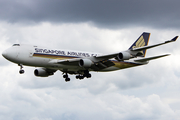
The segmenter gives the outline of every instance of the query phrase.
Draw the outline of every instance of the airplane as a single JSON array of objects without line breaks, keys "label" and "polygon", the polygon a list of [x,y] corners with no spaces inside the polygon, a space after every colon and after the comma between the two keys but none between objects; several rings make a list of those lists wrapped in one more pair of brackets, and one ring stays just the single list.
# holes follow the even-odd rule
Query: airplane
[{"label": "airplane", "polygon": [[52,75],[58,70],[62,71],[63,73],[63,79],[64,77],[66,82],[71,81],[67,74],[75,74],[77,79],[91,78],[91,76],[90,71],[101,72],[106,72],[124,69],[127,68],[139,66],[148,64],[150,60],[152,60],[170,55],[171,54],[167,54],[150,57],[145,58],[146,53],[147,49],[148,49],[169,43],[177,40],[178,36],[176,36],[172,39],[161,43],[148,46],[150,35],[150,33],[144,32],[143,32],[137,40],[132,44],[128,50],[110,54],[100,54],[87,52],[83,52],[68,50],[56,49],[52,49],[45,47],[33,45],[21,44],[13,44],[13,46],[8,49],[4,51],[3,50],[2,56],[8,60],[19,65],[20,67],[19,73],[22,74],[26,71],[23,70],[23,65],[28,66],[36,67],[40,67],[41,68],[36,68],[34,71],[35,76],[40,77],[47,77]]}]

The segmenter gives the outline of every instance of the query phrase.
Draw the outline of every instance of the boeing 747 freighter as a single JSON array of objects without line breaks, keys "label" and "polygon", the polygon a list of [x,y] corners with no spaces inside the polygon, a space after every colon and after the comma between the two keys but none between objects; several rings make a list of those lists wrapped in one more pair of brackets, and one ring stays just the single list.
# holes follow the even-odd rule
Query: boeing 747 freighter
[{"label": "boeing 747 freighter", "polygon": [[82,52],[66,50],[58,49],[52,49],[44,47],[32,45],[19,44],[15,44],[11,47],[3,52],[2,55],[8,60],[19,65],[20,69],[19,73],[24,74],[23,65],[35,67],[40,67],[34,70],[34,74],[39,77],[47,77],[54,74],[57,70],[59,70],[63,72],[63,78],[64,76],[66,82],[71,80],[70,79],[67,74],[75,74],[77,79],[91,78],[91,76],[90,71],[105,72],[119,70],[131,67],[134,67],[142,65],[148,64],[149,61],[152,60],[170,55],[168,54],[161,55],[145,58],[145,57],[147,49],[149,49],[155,47],[172,42],[176,41],[178,37],[179,36],[177,36],[170,40],[165,41],[165,42],[153,45],[148,46],[149,39],[150,37],[150,33],[148,33],[144,32],[131,46],[128,50],[123,51],[111,54],[101,54],[86,52]]}]

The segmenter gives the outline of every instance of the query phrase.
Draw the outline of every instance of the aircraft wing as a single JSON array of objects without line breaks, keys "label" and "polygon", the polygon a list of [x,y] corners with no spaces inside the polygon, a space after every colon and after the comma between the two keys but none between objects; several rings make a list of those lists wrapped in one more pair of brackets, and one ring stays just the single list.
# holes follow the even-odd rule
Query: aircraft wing
[{"label": "aircraft wing", "polygon": [[99,70],[115,65],[112,61],[108,60],[108,58],[106,57],[96,58],[94,55],[93,57],[85,58],[79,58],[67,59],[61,60],[55,59],[50,61],[49,63],[60,64],[67,65],[78,66],[80,65],[80,61],[85,60],[90,60],[94,61],[92,63],[91,69],[95,70]]},{"label": "aircraft wing", "polygon": [[153,45],[140,47],[138,48],[131,49],[131,51],[140,51],[148,49],[159,46],[165,44],[176,41],[178,37],[178,36],[174,37],[173,39],[166,41],[165,42]]}]

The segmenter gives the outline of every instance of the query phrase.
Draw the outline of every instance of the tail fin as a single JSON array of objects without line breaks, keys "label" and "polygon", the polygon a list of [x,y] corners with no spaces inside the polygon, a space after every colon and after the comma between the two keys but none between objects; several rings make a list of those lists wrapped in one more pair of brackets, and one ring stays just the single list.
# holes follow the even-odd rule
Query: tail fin
[{"label": "tail fin", "polygon": [[[143,32],[141,36],[135,41],[129,49],[137,48],[145,46],[147,46],[149,41],[150,35],[150,33]],[[145,57],[146,53],[146,50],[142,50],[144,51],[141,51],[142,55],[139,57]]]}]

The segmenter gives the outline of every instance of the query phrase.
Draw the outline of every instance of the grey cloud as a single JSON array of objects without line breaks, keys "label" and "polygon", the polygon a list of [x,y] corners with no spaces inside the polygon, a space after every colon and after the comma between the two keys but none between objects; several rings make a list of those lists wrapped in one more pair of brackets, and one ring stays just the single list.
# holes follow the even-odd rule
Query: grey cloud
[{"label": "grey cloud", "polygon": [[[173,118],[174,114],[177,114],[179,117],[179,114],[174,112],[167,104],[163,103],[158,95],[154,95],[147,96],[143,99],[133,96],[129,96],[120,94],[120,91],[109,92],[105,92],[97,95],[93,95],[86,90],[86,88],[80,89],[72,89],[66,90],[49,88],[37,89],[27,89],[21,88],[14,83],[7,87],[6,87],[1,84],[1,98],[0,102],[3,103],[3,106],[0,106],[1,110],[4,109],[8,109],[5,111],[0,111],[1,115],[0,118],[5,119],[31,119],[35,118],[40,119],[81,119],[124,119],[135,119],[133,118],[141,119],[145,119],[149,118],[154,119],[161,119],[169,117]],[[0,82],[6,82],[4,80]]]},{"label": "grey cloud", "polygon": [[168,28],[175,27],[179,27],[179,10],[180,12],[179,4],[180,2],[177,0],[167,1],[169,0],[159,1],[155,0],[147,1],[141,0],[131,1],[123,0],[119,1],[115,0],[90,0],[92,1],[84,0],[52,0],[54,1],[45,0],[27,1],[19,0],[13,1],[7,0],[5,1],[0,1],[0,9],[1,7],[0,15],[0,19],[5,21],[14,22],[37,22],[48,21],[58,23],[74,23],[87,22],[91,22],[97,26],[102,27],[117,28],[131,26],[137,26],[141,25],[145,26],[158,27]]}]

